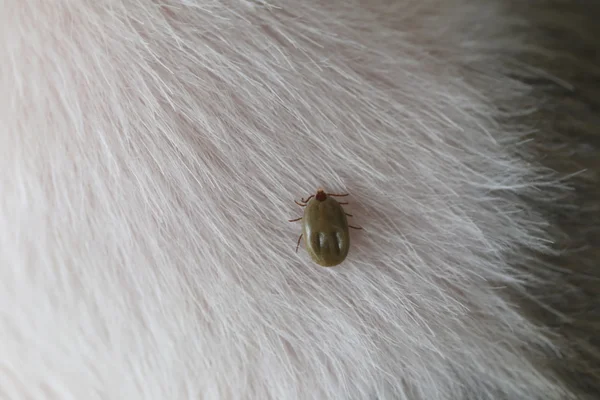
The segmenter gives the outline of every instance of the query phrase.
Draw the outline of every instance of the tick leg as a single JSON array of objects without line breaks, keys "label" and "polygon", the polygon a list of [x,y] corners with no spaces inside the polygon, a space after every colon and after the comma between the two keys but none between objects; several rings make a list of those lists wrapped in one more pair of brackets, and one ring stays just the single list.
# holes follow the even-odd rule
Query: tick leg
[{"label": "tick leg", "polygon": [[361,227],[357,227],[349,225],[349,228],[360,230],[364,229]]},{"label": "tick leg", "polygon": [[313,196],[314,198],[314,195],[310,195],[312,196],[308,197],[305,201],[303,197],[301,200],[302,203],[307,203]]},{"label": "tick leg", "polygon": [[299,249],[300,242],[303,236],[303,234],[301,234],[298,240],[296,250],[296,254],[298,251],[298,247]]},{"label": "tick leg", "polygon": [[349,195],[348,193],[344,194],[339,194],[327,193],[328,196],[340,197],[344,197]]},{"label": "tick leg", "polygon": [[299,202],[295,200],[294,201],[295,203],[301,207],[305,207],[306,205],[307,204],[302,204]]},{"label": "tick leg", "polygon": [[294,222],[298,221],[302,219],[302,217],[301,217],[291,220],[287,220],[290,222]]},{"label": "tick leg", "polygon": [[353,217],[353,215],[348,213],[345,213],[346,216]]}]

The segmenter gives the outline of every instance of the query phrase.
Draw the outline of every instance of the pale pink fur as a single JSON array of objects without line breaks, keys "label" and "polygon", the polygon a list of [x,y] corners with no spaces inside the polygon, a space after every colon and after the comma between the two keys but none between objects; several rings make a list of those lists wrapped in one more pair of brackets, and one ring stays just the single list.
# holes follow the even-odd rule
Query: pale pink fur
[{"label": "pale pink fur", "polygon": [[[514,21],[500,1],[434,0],[412,1],[264,1],[4,0],[0,6],[0,396],[7,399],[490,399],[566,399],[567,391],[532,349],[561,350],[543,328],[527,318],[510,299],[507,289],[519,294],[540,278],[517,267],[533,251],[545,251],[550,241],[544,219],[522,198],[548,195],[544,187],[559,187],[550,173],[521,159],[523,137],[532,127],[508,125],[501,119],[533,104],[526,86],[507,76],[529,71],[513,59],[525,41],[509,32]],[[347,260],[337,269],[316,267],[303,249],[294,252],[301,225],[286,222],[303,212],[292,202],[321,188],[349,193],[347,210],[364,230],[351,232],[352,246]]]}]

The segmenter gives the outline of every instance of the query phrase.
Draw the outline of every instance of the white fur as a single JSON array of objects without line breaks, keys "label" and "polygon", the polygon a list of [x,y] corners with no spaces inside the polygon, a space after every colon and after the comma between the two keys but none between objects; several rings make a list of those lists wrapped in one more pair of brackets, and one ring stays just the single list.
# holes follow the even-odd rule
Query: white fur
[{"label": "white fur", "polygon": [[[528,319],[508,297],[508,289],[520,294],[542,277],[517,267],[534,251],[547,251],[546,222],[523,198],[544,196],[553,176],[520,158],[529,128],[502,122],[532,105],[527,88],[506,75],[526,71],[512,62],[525,41],[511,34],[512,18],[499,1],[263,1],[5,0],[0,7],[0,269],[0,393],[2,398],[95,399],[565,399],[567,391],[545,366],[543,349],[560,352],[549,333]],[[301,225],[285,222],[302,214],[292,200],[311,195],[320,185],[333,192],[350,192],[348,210],[365,230],[351,232],[352,246],[346,263],[333,269],[318,268],[303,250],[293,253]]]}]

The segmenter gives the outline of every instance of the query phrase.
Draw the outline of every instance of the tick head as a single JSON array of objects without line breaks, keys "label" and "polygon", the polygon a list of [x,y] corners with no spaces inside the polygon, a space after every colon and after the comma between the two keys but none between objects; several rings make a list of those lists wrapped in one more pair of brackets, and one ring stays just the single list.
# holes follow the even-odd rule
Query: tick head
[{"label": "tick head", "polygon": [[315,194],[315,199],[319,201],[323,201],[327,198],[327,194],[325,193],[324,189],[320,188],[317,191],[316,196]]}]

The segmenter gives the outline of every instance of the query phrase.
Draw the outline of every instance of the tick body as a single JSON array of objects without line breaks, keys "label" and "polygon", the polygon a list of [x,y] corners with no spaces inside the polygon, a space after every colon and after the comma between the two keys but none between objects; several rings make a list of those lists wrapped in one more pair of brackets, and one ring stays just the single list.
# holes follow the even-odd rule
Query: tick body
[{"label": "tick body", "polygon": [[320,188],[316,194],[297,204],[305,208],[303,217],[295,220],[302,220],[302,234],[298,241],[303,237],[306,249],[314,262],[321,266],[328,267],[336,266],[344,261],[348,253],[350,245],[349,228],[362,229],[349,226],[346,213],[343,208],[341,203],[334,199],[333,196],[347,196],[328,194]]}]

